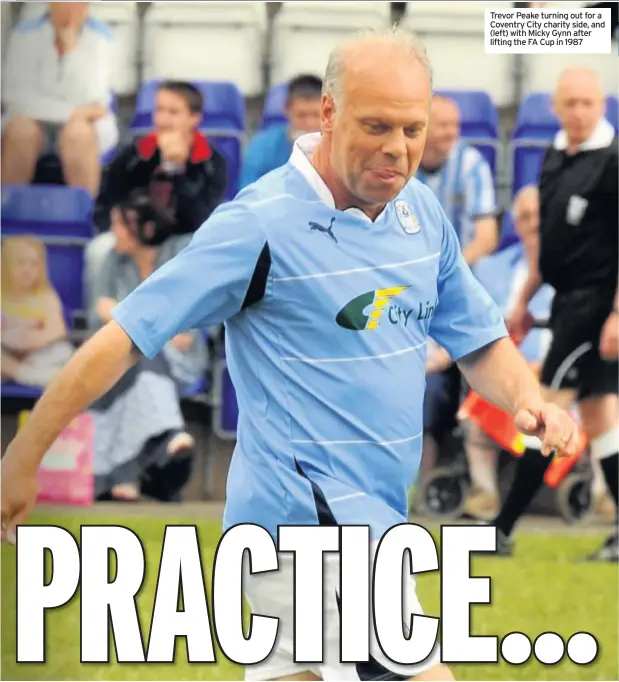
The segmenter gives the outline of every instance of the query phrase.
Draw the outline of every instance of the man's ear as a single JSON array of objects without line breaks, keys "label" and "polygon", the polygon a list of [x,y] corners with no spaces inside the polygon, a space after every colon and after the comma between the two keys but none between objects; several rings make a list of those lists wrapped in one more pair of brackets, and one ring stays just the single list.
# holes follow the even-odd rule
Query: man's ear
[{"label": "man's ear", "polygon": [[192,114],[192,125],[194,130],[197,130],[199,126],[202,119],[202,113],[194,113],[196,114]]},{"label": "man's ear", "polygon": [[321,129],[323,133],[329,133],[333,130],[336,111],[336,106],[333,97],[329,94],[323,94],[321,101]]}]

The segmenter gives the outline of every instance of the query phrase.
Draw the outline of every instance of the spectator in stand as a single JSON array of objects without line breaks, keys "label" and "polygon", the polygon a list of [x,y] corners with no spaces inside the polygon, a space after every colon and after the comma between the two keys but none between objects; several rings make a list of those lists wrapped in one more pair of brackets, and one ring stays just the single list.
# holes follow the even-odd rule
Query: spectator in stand
[{"label": "spectator in stand", "polygon": [[64,317],[62,303],[48,278],[47,257],[44,243],[34,236],[23,235],[5,237],[2,242],[2,349],[1,360],[2,378],[12,380],[23,385],[45,387],[70,359],[74,351]]},{"label": "spectator in stand", "polygon": [[59,155],[66,184],[83,187],[94,196],[98,194],[101,178],[100,154],[116,146],[118,139],[117,121],[110,108],[111,96],[111,67],[113,63],[113,36],[108,26],[88,16],[89,2],[52,2],[43,16],[19,23],[10,35],[2,83],[2,101],[5,111],[2,123],[2,151],[1,164],[3,184],[27,184],[34,179],[38,160],[42,155]]},{"label": "spectator in stand", "polygon": [[[456,104],[448,98],[436,95],[432,98],[426,144],[420,166],[416,176],[434,192],[456,231],[465,260],[473,270],[479,261],[493,252],[499,244],[494,184],[491,169],[480,153],[460,140],[459,110]],[[424,403],[424,444],[422,473],[426,474],[433,468],[444,445],[452,447],[451,440],[456,423],[456,413],[461,396],[461,379],[459,369],[449,361],[443,368],[441,353],[430,353],[428,360],[430,369]]]},{"label": "spectator in stand", "polygon": [[[180,394],[204,375],[207,367],[207,350],[202,336],[195,330],[175,336],[159,355],[152,360],[142,357],[126,376],[91,408],[95,426],[95,492],[98,499],[135,500],[144,495],[164,501],[175,501],[190,476],[194,442],[186,430],[180,406]],[[94,332],[111,320],[113,308],[154,272],[180,252],[192,240],[190,235],[169,236],[169,216],[151,200],[147,189],[138,189],[112,210],[111,232],[114,238],[114,247],[107,255],[93,283],[93,304],[89,311],[89,327]]]},{"label": "spectator in stand", "polygon": [[290,157],[294,141],[303,134],[320,132],[320,109],[322,93],[322,79],[311,75],[301,75],[289,81],[286,108],[287,123],[269,126],[269,128],[256,134],[248,145],[241,173],[240,184],[241,189],[251,184],[267,173],[287,163]]},{"label": "spectator in stand", "polygon": [[457,104],[449,98],[435,95],[431,104],[427,140],[417,178],[432,189],[454,227],[459,238],[464,258],[472,269],[479,260],[495,251],[499,242],[499,234],[496,217],[497,211],[493,176],[489,165],[477,150],[460,140],[460,116]]},{"label": "spectator in stand", "polygon": [[114,237],[109,231],[110,215],[113,207],[126,200],[133,190],[146,189],[155,204],[167,213],[170,234],[182,235],[194,233],[221,202],[226,188],[226,162],[222,155],[213,148],[206,137],[198,130],[204,106],[202,93],[192,84],[179,81],[166,81],[159,86],[155,103],[153,132],[124,147],[115,158],[106,175],[96,212],[96,223],[103,233],[94,239],[87,251],[88,282],[92,280],[102,260],[114,246]]}]

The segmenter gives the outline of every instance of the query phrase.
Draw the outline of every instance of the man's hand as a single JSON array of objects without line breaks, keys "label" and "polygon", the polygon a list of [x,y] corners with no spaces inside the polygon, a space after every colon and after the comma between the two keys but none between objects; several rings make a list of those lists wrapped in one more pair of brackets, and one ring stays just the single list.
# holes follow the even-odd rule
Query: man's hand
[{"label": "man's hand", "polygon": [[618,339],[619,331],[619,317],[616,312],[613,311],[607,319],[605,324],[602,330],[600,342],[600,353],[603,359],[608,360],[616,360],[619,356],[619,343]]},{"label": "man's hand", "polygon": [[179,334],[172,339],[170,343],[181,352],[185,352],[189,351],[192,345],[193,341],[193,334],[189,332]]},{"label": "man's hand", "polygon": [[29,461],[14,451],[11,444],[1,462],[1,540],[14,544],[16,539],[16,526],[24,522],[35,504],[38,489],[37,478],[37,469],[32,467]]},{"label": "man's hand", "polygon": [[158,146],[163,160],[175,164],[185,164],[190,157],[191,146],[181,133],[174,131],[159,132],[158,139]]},{"label": "man's hand", "polygon": [[556,405],[552,403],[545,402],[540,399],[526,403],[516,412],[515,423],[520,432],[537,437],[542,441],[542,454],[548,457],[553,451],[562,456],[570,456],[577,453],[579,442],[579,432],[577,424],[567,412]]},{"label": "man's hand", "polygon": [[527,304],[520,299],[513,308],[507,320],[507,328],[510,335],[516,343],[520,343],[524,339],[531,329],[534,322],[534,318],[528,310]]},{"label": "man's hand", "polygon": [[93,103],[76,109],[75,109],[72,115],[72,120],[84,120],[89,122],[93,122],[105,116],[108,112],[104,106],[98,103]]}]

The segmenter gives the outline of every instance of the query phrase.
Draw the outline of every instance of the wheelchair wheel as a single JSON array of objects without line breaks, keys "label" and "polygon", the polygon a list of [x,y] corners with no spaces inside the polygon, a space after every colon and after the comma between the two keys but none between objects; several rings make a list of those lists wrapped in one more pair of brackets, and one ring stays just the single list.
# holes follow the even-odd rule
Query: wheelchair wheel
[{"label": "wheelchair wheel", "polygon": [[458,518],[461,514],[465,503],[469,485],[466,477],[460,467],[439,467],[428,475],[421,485],[418,494],[424,513],[433,518]]},{"label": "wheelchair wheel", "polygon": [[591,512],[593,508],[593,502],[591,486],[591,475],[586,472],[572,472],[561,482],[556,491],[557,499],[557,506],[560,513],[569,524],[575,524],[584,520]]}]

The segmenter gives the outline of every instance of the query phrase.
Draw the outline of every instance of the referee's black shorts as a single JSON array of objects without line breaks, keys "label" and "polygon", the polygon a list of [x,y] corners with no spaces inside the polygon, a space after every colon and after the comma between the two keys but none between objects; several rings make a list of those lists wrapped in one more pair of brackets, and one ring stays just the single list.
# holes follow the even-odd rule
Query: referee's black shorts
[{"label": "referee's black shorts", "polygon": [[562,294],[556,293],[551,312],[550,325],[552,341],[543,366],[541,377],[542,384],[552,389],[571,389],[577,391],[579,399],[618,393],[619,385],[618,373],[619,366],[617,361],[608,362],[600,357],[599,347],[602,328],[612,310],[615,291],[595,290],[590,289]]}]

